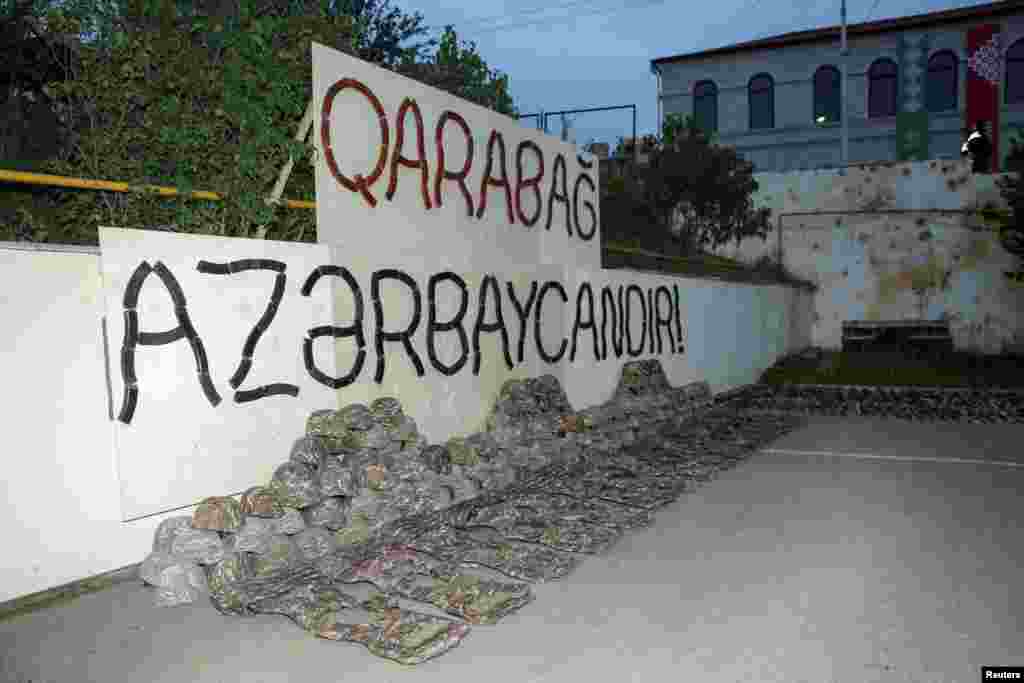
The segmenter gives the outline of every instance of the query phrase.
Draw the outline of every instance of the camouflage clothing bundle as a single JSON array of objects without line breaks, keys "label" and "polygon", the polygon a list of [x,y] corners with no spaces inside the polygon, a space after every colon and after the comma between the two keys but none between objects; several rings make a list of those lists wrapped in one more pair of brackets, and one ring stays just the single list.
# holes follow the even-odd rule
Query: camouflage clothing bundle
[{"label": "camouflage clothing bundle", "polygon": [[[281,614],[319,637],[361,644],[373,653],[408,665],[423,662],[459,645],[473,625],[493,625],[535,599],[529,584],[568,577],[586,555],[607,552],[625,533],[652,525],[654,511],[798,425],[798,420],[767,415],[741,416],[715,403],[705,382],[672,388],[656,360],[628,363],[612,401],[575,413],[557,380],[551,376],[506,382],[483,432],[429,446],[394,397],[311,414],[304,434],[267,484],[248,489],[239,504],[229,498],[207,498],[191,518],[173,518],[160,525],[143,579],[161,588],[159,604],[187,603],[208,592],[216,608],[227,614]],[[448,615],[443,617],[399,606],[398,599],[418,603]]]}]

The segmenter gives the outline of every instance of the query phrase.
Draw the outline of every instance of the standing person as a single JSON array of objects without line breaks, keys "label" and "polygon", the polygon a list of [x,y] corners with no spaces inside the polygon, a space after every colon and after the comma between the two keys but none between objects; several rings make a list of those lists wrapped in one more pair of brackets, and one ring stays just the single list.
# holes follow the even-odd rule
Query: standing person
[{"label": "standing person", "polygon": [[977,173],[988,173],[991,169],[991,162],[992,146],[986,131],[987,122],[979,120],[975,125],[975,129],[968,137],[961,150],[962,154],[971,156],[972,162],[972,172]]}]

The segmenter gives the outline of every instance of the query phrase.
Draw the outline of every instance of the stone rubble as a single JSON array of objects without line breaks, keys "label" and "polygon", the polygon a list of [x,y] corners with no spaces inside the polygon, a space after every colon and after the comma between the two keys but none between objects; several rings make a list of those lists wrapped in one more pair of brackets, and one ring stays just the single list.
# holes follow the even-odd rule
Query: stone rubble
[{"label": "stone rubble", "polygon": [[926,422],[1007,423],[1024,423],[1024,391],[903,387],[879,387],[832,385],[783,385],[776,387],[760,384],[716,398],[716,404],[749,413],[789,414],[798,415],[880,417]]},{"label": "stone rubble", "polygon": [[[190,517],[173,517],[161,523],[141,572],[143,580],[158,587],[158,605],[184,604],[208,595],[219,611],[232,615],[282,614],[318,637],[363,645],[375,654],[409,665],[426,661],[458,645],[474,624],[493,624],[535,599],[530,584],[566,578],[589,555],[608,551],[625,533],[651,525],[653,513],[806,422],[805,414],[908,414],[956,419],[1021,419],[1023,402],[1017,394],[962,395],[842,389],[780,389],[754,385],[714,396],[705,382],[672,387],[658,361],[627,362],[611,401],[576,412],[554,376],[506,381],[482,432],[429,445],[395,397],[313,413],[286,461],[276,469],[270,482],[248,489],[238,504],[219,497],[205,500]],[[400,599],[445,612],[447,618],[399,606]],[[356,598],[351,592],[360,583],[374,591],[369,599]]]}]

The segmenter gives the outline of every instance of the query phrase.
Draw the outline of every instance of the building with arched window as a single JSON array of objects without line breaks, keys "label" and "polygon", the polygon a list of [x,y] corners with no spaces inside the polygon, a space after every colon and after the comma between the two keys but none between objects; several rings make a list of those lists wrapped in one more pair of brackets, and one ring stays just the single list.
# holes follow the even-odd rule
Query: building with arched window
[{"label": "building with arched window", "polygon": [[709,80],[698,82],[694,87],[693,96],[693,117],[702,128],[708,131],[713,132],[718,130],[717,121],[717,104],[718,92],[715,83]]},{"label": "building with arched window", "polygon": [[[847,119],[850,164],[929,158],[958,158],[968,129],[985,120],[997,146],[996,165],[1008,151],[1012,130],[1019,128],[1024,139],[1024,2],[999,2],[960,9],[849,25],[845,115]],[[842,165],[840,133],[844,116],[839,25],[651,60],[652,71],[658,76],[659,123],[668,114],[693,115],[698,124],[714,132],[719,143],[734,147],[761,172],[836,167]]]},{"label": "building with arched window", "polygon": [[926,96],[925,103],[927,111],[935,113],[957,111],[959,99],[959,60],[955,52],[951,50],[941,50],[932,54],[928,59],[925,83]]},{"label": "building with arched window", "polygon": [[774,128],[774,79],[768,74],[758,74],[751,79],[748,85],[748,95],[749,125],[750,129],[769,129]]}]

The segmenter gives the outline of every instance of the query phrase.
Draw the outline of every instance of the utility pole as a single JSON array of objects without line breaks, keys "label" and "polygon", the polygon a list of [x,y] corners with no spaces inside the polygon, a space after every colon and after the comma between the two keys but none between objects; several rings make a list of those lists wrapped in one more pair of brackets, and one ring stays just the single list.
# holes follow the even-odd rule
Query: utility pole
[{"label": "utility pole", "polygon": [[841,108],[840,114],[841,124],[841,165],[846,166],[849,162],[849,127],[847,106],[848,80],[847,66],[848,56],[846,0],[841,0],[841,82],[840,86]]}]

